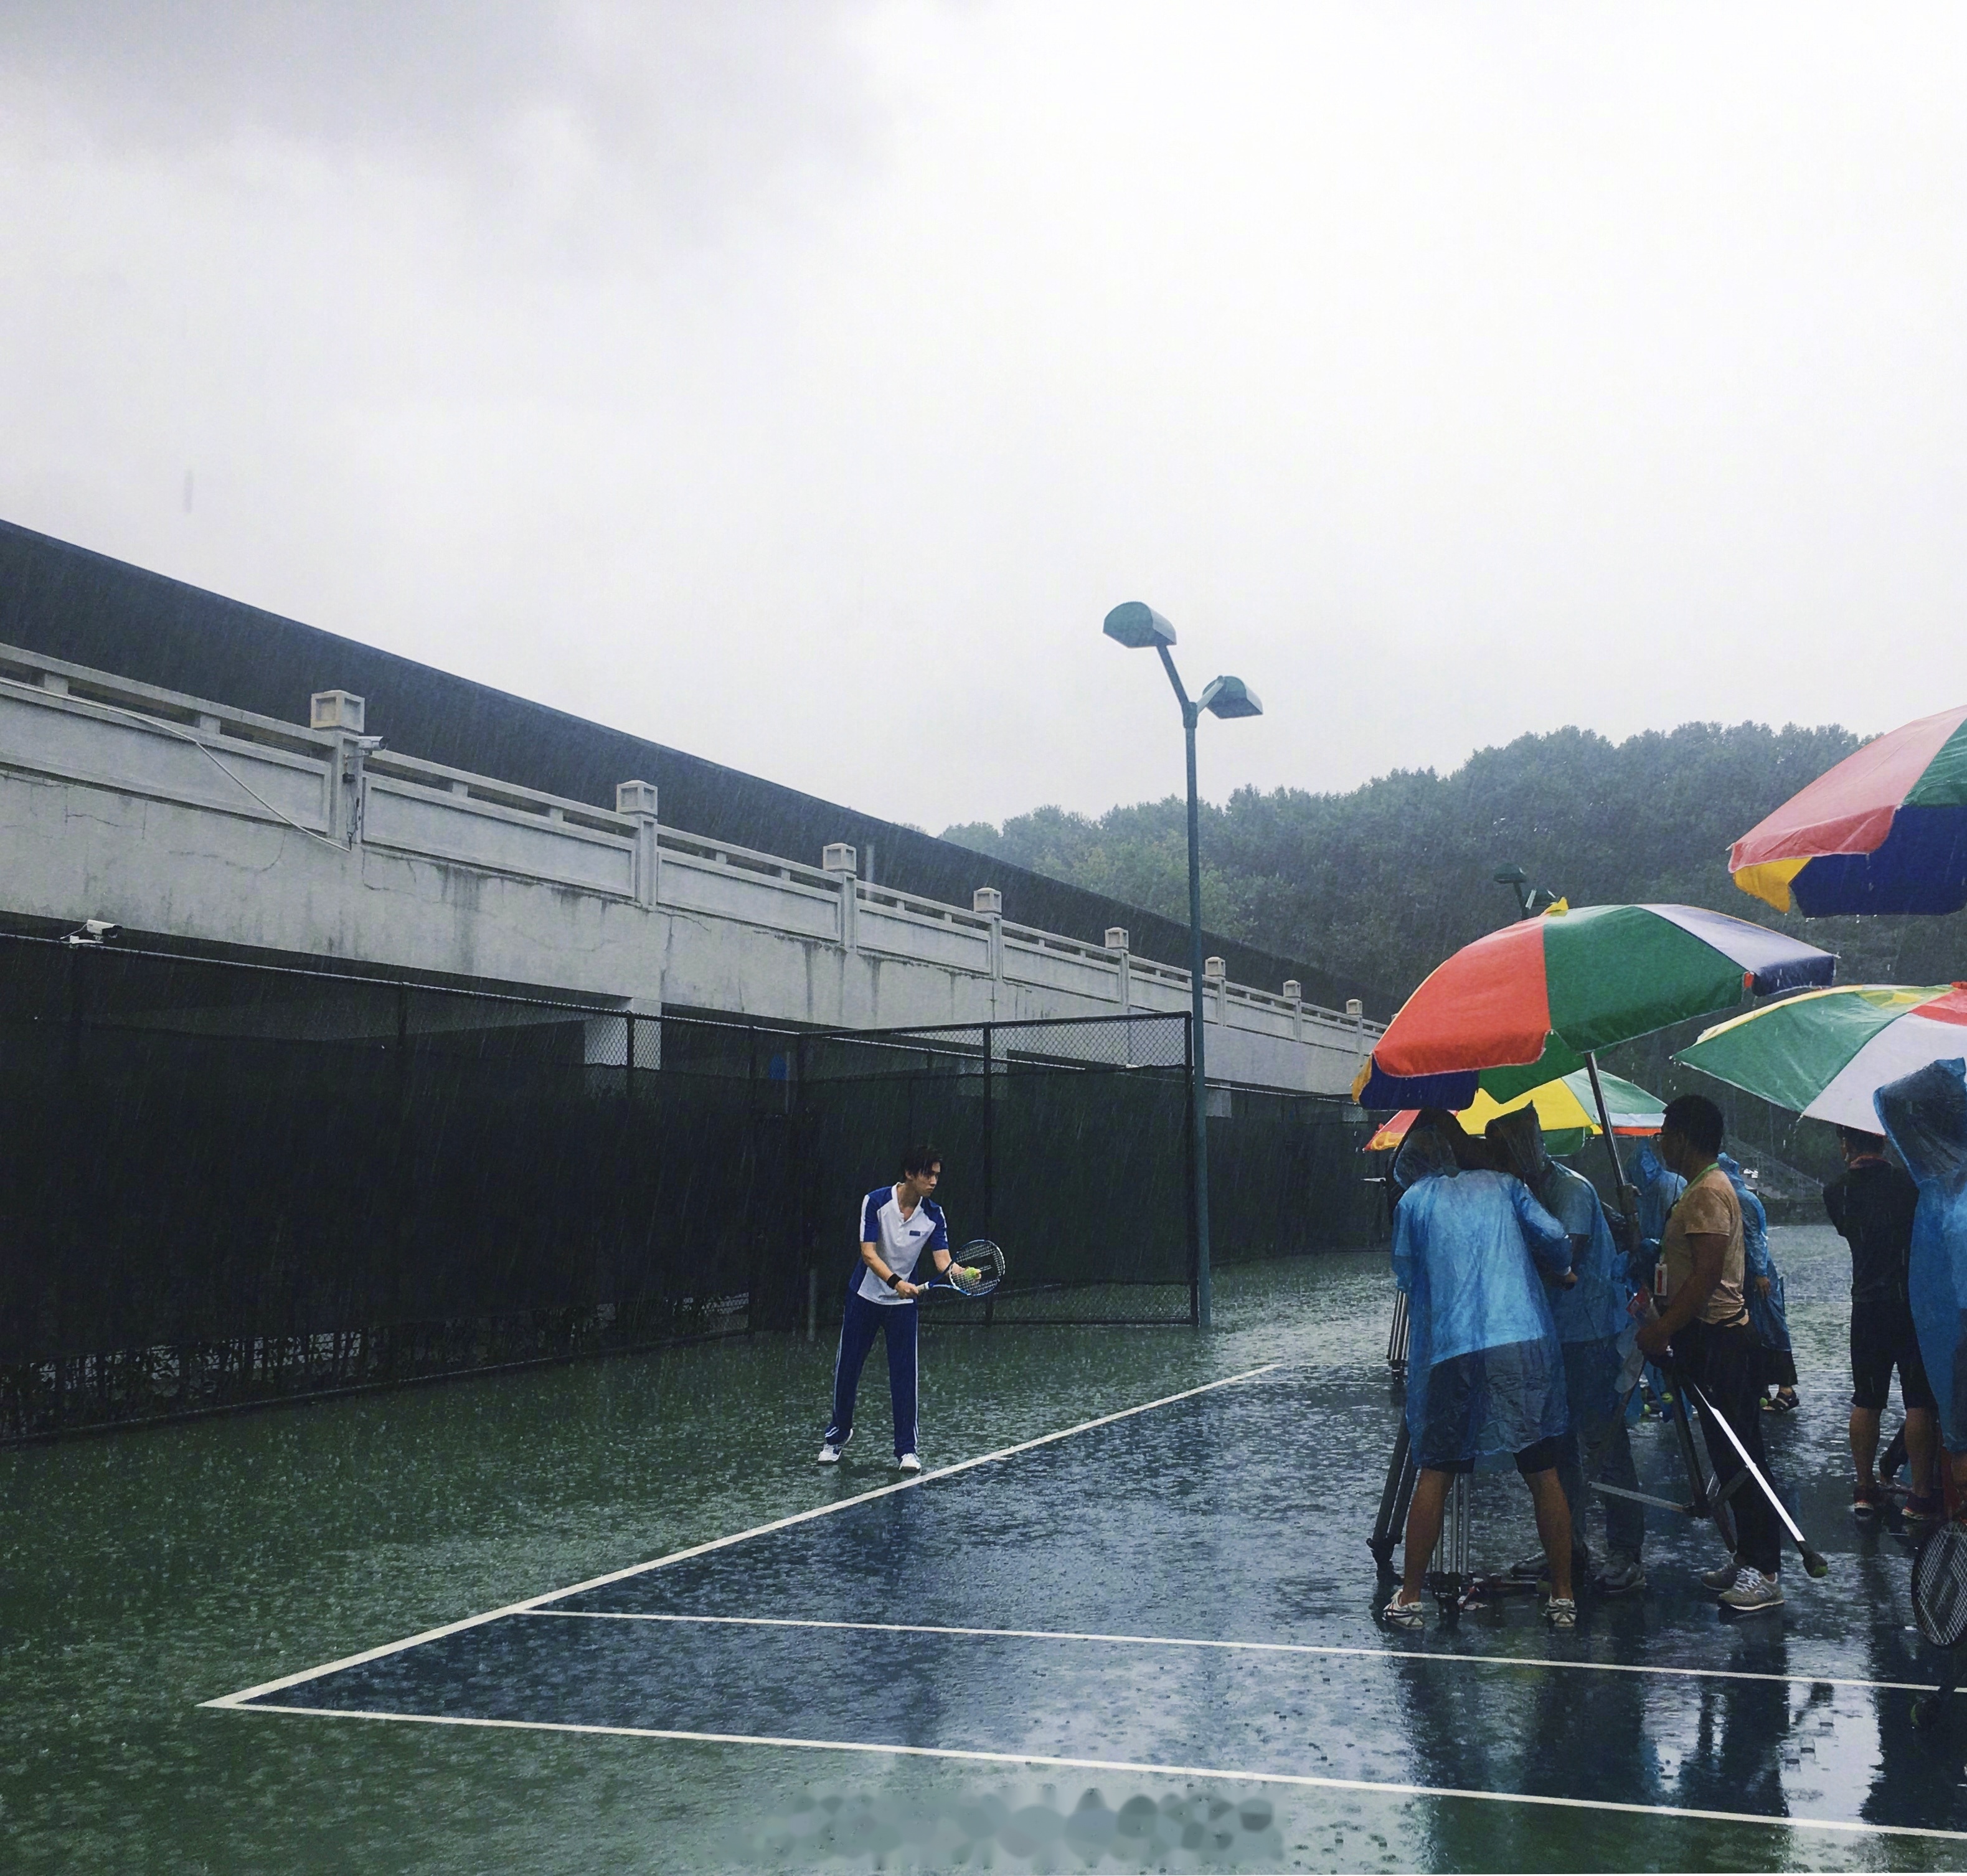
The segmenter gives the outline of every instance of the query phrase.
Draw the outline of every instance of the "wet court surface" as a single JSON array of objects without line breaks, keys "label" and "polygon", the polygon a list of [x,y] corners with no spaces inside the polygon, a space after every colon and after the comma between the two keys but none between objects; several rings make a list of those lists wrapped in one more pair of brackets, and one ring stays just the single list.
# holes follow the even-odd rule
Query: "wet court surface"
[{"label": "wet court surface", "polygon": [[[887,1464],[880,1373],[864,1384],[871,1416],[837,1474],[810,1466],[827,1351],[761,1342],[677,1361],[660,1399],[635,1363],[504,1388],[453,1387],[394,1405],[402,1433],[376,1433],[365,1509],[389,1508],[386,1544],[342,1522],[321,1480],[302,1505],[289,1480],[239,1480],[204,1454],[228,1527],[280,1504],[325,1522],[305,1555],[230,1561],[215,1539],[176,1610],[202,1637],[156,1699],[150,1657],[126,1649],[121,1690],[95,1694],[125,1736],[156,1706],[151,1775],[124,1781],[156,1867],[434,1868],[1960,1867],[1967,1863],[1966,1712],[1918,1732],[1910,1708],[1934,1666],[1910,1623],[1905,1543],[1849,1521],[1836,1241],[1785,1232],[1806,1410],[1769,1429],[1772,1460],[1831,1574],[1813,1584],[1791,1561],[1781,1614],[1724,1622],[1695,1577],[1717,1558],[1709,1529],[1654,1513],[1644,1597],[1584,1605],[1575,1635],[1553,1635],[1523,1597],[1411,1635],[1381,1629],[1368,1535],[1398,1410],[1384,1369],[1384,1261],[1335,1258],[1229,1276],[1218,1336],[1047,1332],[932,1336],[923,1352],[930,1474],[903,1487]],[[0,1783],[0,1835],[37,1868],[129,1867],[72,1856],[60,1808],[13,1778]],[[1506,1475],[1477,1481],[1474,1561],[1497,1568],[1534,1547],[1526,1493]],[[148,1437],[195,1458],[205,1445],[334,1442],[335,1409]],[[1635,1432],[1642,1484],[1671,1488],[1671,1444],[1652,1426]],[[77,1698],[43,1655],[15,1648],[50,1705]]]}]

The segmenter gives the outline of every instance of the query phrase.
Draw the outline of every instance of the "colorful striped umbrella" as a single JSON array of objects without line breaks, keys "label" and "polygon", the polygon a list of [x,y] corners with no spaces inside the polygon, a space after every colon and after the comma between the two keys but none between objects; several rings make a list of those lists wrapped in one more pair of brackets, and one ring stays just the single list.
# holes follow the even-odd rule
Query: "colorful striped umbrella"
[{"label": "colorful striped umbrella", "polygon": [[1843,913],[1950,913],[1967,906],[1967,706],[1927,717],[1876,739],[1826,772],[1733,844],[1729,865],[1737,886],[1780,911],[1800,909],[1807,916]]},{"label": "colorful striped umbrella", "polygon": [[[1508,1102],[1499,1103],[1479,1088],[1474,1103],[1456,1116],[1468,1132],[1481,1135],[1491,1119],[1527,1105],[1536,1108],[1550,1151],[1561,1157],[1576,1151],[1587,1138],[1601,1133],[1588,1075],[1581,1073],[1552,1081]],[[1600,1079],[1613,1134],[1620,1136],[1651,1135],[1659,1132],[1663,1104],[1642,1088],[1617,1076],[1601,1071]],[[1411,1108],[1399,1112],[1377,1130],[1361,1151],[1387,1151],[1401,1141],[1420,1110]]]},{"label": "colorful striped umbrella", "polygon": [[1807,1117],[1878,1132],[1879,1125],[1872,1100],[1874,1090],[1931,1063],[1967,1053],[1967,983],[1933,986],[1850,986],[1811,993],[1765,1006],[1712,1028],[1675,1059],[1765,1099]]},{"label": "colorful striped umbrella", "polygon": [[1762,927],[1702,909],[1678,905],[1617,905],[1557,910],[1501,928],[1466,946],[1438,967],[1407,1000],[1375,1046],[1353,1089],[1364,1106],[1467,1108],[1480,1088],[1505,1102],[1539,1084],[1586,1068],[1591,1053],[1687,1019],[1736,1006],[1750,995],[1828,983],[1836,967],[1833,955]]}]

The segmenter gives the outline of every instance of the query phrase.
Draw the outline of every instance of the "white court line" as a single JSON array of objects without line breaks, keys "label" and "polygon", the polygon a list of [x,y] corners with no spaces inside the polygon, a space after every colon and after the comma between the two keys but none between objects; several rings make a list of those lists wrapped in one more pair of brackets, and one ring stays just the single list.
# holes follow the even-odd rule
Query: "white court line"
[{"label": "white court line", "polygon": [[1865,1690],[1938,1691],[1936,1684],[1858,1679],[1797,1672],[1781,1674],[1671,1666],[1355,1646],[939,1625],[859,1622],[834,1619],[723,1616],[676,1613],[559,1610],[544,1607],[523,1611],[529,1615],[564,1619],[813,1629],[838,1629],[1271,1653],[1298,1656],[1342,1657],[1384,1661],[1491,1665],[1520,1669],[1560,1669],[1678,1677],[1822,1686]]},{"label": "white court line", "polygon": [[357,1710],[260,1705],[241,1710],[486,1729],[629,1737],[660,1741],[790,1748],[1124,1774],[1151,1778],[1181,1778],[1422,1798],[1455,1799],[1746,1825],[1773,1829],[1810,1829],[1862,1836],[1904,1836],[1967,1842],[1967,1832],[1858,1820],[1773,1815],[1259,1771],[1045,1755],[582,1723],[531,1721]]},{"label": "white court line", "polygon": [[1255,1378],[1282,1364],[1274,1360],[1251,1370],[1100,1416],[1033,1438],[690,1547],[476,1615],[432,1628],[413,1635],[199,1703],[212,1709],[235,1709],[267,1695],[402,1652],[507,1616],[532,1613],[549,1603],[967,1471],[1174,1403]]}]

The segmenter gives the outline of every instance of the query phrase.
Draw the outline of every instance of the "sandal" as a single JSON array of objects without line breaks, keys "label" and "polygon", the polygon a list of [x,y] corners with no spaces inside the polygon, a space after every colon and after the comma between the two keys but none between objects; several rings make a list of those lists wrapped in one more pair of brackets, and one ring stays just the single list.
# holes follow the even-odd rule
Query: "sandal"
[{"label": "sandal", "polygon": [[1388,1602],[1384,1611],[1384,1619],[1388,1626],[1409,1631],[1418,1631],[1424,1626],[1424,1606],[1419,1597],[1410,1602],[1402,1601],[1397,1593]]},{"label": "sandal", "polygon": [[1785,1387],[1780,1390],[1774,1395],[1764,1399],[1761,1403],[1762,1411],[1771,1413],[1789,1413],[1797,1412],[1800,1407],[1800,1400],[1794,1388]]}]

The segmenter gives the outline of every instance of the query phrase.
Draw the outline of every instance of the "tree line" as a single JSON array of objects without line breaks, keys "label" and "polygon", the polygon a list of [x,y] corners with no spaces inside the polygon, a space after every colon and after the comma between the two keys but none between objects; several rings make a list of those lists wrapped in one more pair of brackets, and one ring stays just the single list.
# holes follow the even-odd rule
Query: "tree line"
[{"label": "tree line", "polygon": [[[1459,946],[1516,917],[1515,902],[1493,875],[1510,863],[1573,904],[1668,901],[1703,906],[1783,929],[1839,954],[1839,980],[1928,983],[1967,977],[1967,917],[1807,919],[1778,913],[1736,889],[1726,867],[1730,843],[1865,740],[1841,727],[1694,722],[1617,741],[1571,726],[1480,751],[1452,772],[1400,769],[1344,793],[1245,789],[1202,810],[1203,916],[1208,928],[1281,954],[1312,961],[1377,988],[1376,1016],[1387,1016],[1434,966]],[[1003,822],[953,825],[942,838],[1182,919],[1187,913],[1185,804],[1174,796],[1088,816],[1047,806]],[[1668,1064],[1667,1056],[1699,1032],[1694,1023],[1611,1053],[1607,1064],[1664,1095],[1715,1084]],[[1772,1150],[1814,1162],[1823,1143],[1795,1139],[1788,1118],[1746,1103],[1738,1123]]]}]

